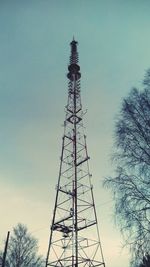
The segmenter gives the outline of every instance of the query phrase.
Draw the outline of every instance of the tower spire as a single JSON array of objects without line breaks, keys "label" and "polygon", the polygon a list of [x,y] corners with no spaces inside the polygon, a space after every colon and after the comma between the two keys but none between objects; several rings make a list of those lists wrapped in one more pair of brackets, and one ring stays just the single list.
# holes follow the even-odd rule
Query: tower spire
[{"label": "tower spire", "polygon": [[91,176],[88,163],[89,159],[86,142],[86,137],[84,133],[83,120],[83,114],[81,102],[80,87],[80,77],[81,79],[80,67],[78,64],[78,56],[77,47],[78,43],[74,40],[70,43],[71,49],[70,62],[69,62],[67,78],[68,78],[68,99],[66,109],[66,114],[64,124],[64,133],[62,141],[62,146],[61,157],[58,181],[56,189],[56,197],[51,227],[48,251],[46,261],[46,266],[65,267],[84,267],[87,265],[90,267],[104,265],[104,261],[102,251],[99,235],[97,218],[93,193],[93,187],[91,181]]}]

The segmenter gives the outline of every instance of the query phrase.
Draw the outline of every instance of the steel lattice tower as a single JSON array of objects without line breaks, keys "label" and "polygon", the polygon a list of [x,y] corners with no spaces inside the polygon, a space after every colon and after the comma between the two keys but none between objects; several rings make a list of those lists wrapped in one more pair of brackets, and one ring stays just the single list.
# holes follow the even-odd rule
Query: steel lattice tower
[{"label": "steel lattice tower", "polygon": [[62,146],[61,158],[58,182],[56,190],[56,197],[50,234],[50,237],[46,262],[46,266],[62,267],[95,266],[105,266],[102,251],[100,240],[95,206],[93,194],[93,187],[91,183],[91,176],[88,163],[89,159],[86,142],[86,137],[84,133],[83,120],[83,115],[80,92],[80,80],[81,76],[80,69],[78,62],[77,42],[74,40],[70,43],[71,49],[70,63],[68,67],[68,73],[67,78],[69,79],[68,90],[68,100],[66,108],[66,115],[64,123],[64,132]]}]

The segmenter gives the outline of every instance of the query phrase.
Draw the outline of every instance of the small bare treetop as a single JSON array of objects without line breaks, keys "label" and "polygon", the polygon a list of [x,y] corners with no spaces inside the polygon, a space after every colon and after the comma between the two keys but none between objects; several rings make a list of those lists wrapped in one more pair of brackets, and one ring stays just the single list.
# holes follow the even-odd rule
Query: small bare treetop
[{"label": "small bare treetop", "polygon": [[28,231],[27,227],[20,223],[18,225],[13,228],[13,232],[11,236],[10,235],[10,240],[8,246],[8,251],[6,261],[6,267],[42,267],[43,265],[43,261],[41,256],[38,256],[38,243],[37,239],[32,236]]}]

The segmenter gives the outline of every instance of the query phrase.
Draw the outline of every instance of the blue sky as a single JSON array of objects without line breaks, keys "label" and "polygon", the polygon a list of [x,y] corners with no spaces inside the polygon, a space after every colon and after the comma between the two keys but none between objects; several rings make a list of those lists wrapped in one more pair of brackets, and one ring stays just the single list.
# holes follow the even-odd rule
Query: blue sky
[{"label": "blue sky", "polygon": [[128,260],[127,251],[121,250],[122,238],[114,225],[111,196],[101,185],[103,178],[113,173],[110,158],[112,148],[115,119],[120,107],[122,98],[127,95],[131,87],[135,86],[140,87],[146,69],[150,68],[150,55],[149,51],[150,43],[150,2],[137,0],[128,1],[118,0],[79,0],[75,1],[59,0],[0,0],[0,129],[0,186],[1,220],[0,245],[8,230],[18,222],[26,223],[32,233],[39,238],[39,247],[42,254],[46,253],[47,247],[50,218],[52,212],[55,193],[55,186],[57,182],[61,144],[61,139],[63,132],[64,110],[67,100],[67,81],[66,76],[70,53],[69,43],[74,35],[79,43],[79,56],[82,75],[81,84],[83,108],[88,111],[85,117],[85,122],[89,154],[91,158],[90,163],[95,191],[95,196],[105,258],[108,267],[128,266]]}]

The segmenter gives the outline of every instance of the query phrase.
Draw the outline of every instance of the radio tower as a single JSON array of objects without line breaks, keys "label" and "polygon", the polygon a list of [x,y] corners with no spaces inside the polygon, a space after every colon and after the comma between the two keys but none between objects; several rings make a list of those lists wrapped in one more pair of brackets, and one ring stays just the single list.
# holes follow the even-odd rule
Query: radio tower
[{"label": "radio tower", "polygon": [[68,67],[68,71],[67,78],[69,79],[68,88],[68,100],[66,108],[66,115],[64,123],[64,134],[62,140],[62,148],[58,183],[56,189],[56,197],[50,233],[49,243],[46,261],[46,266],[60,267],[97,266],[105,266],[100,240],[96,212],[93,194],[93,187],[91,181],[91,176],[88,163],[89,159],[86,142],[86,137],[84,133],[83,120],[83,115],[80,92],[80,80],[81,76],[80,69],[78,62],[77,42],[74,40],[70,43],[71,49],[70,63]]}]

